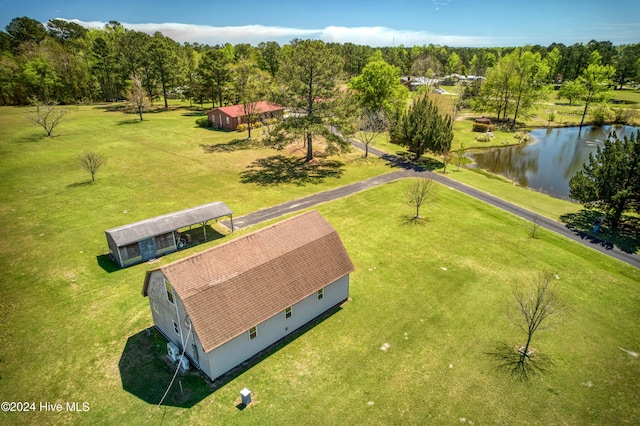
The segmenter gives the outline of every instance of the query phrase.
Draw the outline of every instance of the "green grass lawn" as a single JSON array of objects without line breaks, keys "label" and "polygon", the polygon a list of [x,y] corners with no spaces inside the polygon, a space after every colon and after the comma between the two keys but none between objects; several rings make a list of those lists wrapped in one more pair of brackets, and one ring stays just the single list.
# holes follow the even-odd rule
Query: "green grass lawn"
[{"label": "green grass lawn", "polygon": [[[290,182],[277,185],[242,181],[241,173],[257,160],[291,153],[238,145],[239,134],[196,129],[192,112],[185,109],[146,115],[143,123],[135,123],[132,116],[93,107],[79,107],[49,140],[23,118],[24,108],[0,108],[0,219],[6,240],[0,249],[2,297],[0,301],[0,395],[7,401],[89,402],[90,410],[84,413],[0,413],[4,424],[65,423],[104,424],[281,424],[293,420],[303,424],[459,424],[464,418],[467,423],[608,424],[635,423],[640,413],[636,399],[640,391],[640,361],[619,348],[639,352],[640,271],[542,229],[530,239],[527,222],[442,186],[435,201],[422,208],[423,224],[414,226],[408,219],[414,212],[404,201],[404,189],[410,181],[399,181],[317,207],[340,234],[357,268],[351,280],[351,300],[334,314],[213,392],[193,374],[179,377],[187,396],[183,399],[176,384],[163,407],[156,411],[153,398],[163,391],[172,373],[156,354],[164,352],[163,341],[144,332],[152,324],[148,301],[140,294],[146,270],[233,238],[250,230],[164,257],[158,262],[110,272],[98,259],[107,251],[103,230],[136,220],[215,200],[225,201],[238,215],[390,170],[380,160],[361,161],[359,152],[327,159],[330,173],[323,174],[321,169],[289,171]],[[567,305],[559,325],[536,336],[534,347],[555,360],[549,373],[524,384],[498,373],[487,353],[501,340],[515,345],[523,338],[504,316],[513,285],[533,280],[543,270],[558,275],[557,286]],[[109,158],[93,186],[86,183],[90,175],[76,166],[73,158],[84,149],[93,149]],[[243,410],[237,408],[241,388],[252,389],[254,404]],[[467,171],[459,174],[472,182],[477,174]]]}]

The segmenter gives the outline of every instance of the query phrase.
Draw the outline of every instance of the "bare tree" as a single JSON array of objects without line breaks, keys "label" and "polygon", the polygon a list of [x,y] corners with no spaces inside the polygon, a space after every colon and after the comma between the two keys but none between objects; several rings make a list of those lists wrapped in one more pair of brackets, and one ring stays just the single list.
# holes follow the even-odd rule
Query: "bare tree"
[{"label": "bare tree", "polygon": [[95,175],[100,168],[106,163],[106,159],[99,154],[91,151],[88,151],[83,153],[78,156],[78,162],[80,166],[91,174],[91,182],[93,183],[95,180]]},{"label": "bare tree", "polygon": [[358,122],[358,135],[360,140],[365,146],[365,151],[364,158],[368,158],[369,147],[376,137],[387,129],[389,125],[388,120],[382,110],[373,111],[369,110],[364,110],[362,113]]},{"label": "bare tree", "polygon": [[535,239],[537,234],[537,232],[540,226],[540,216],[536,214],[537,215],[534,215],[531,222],[531,226],[529,232],[530,237]]},{"label": "bare tree", "polygon": [[421,206],[426,202],[433,199],[437,190],[436,182],[430,178],[419,178],[406,189],[405,193],[408,203],[416,208],[416,212],[413,218],[414,220],[421,219],[419,212]]},{"label": "bare tree", "polygon": [[457,163],[457,170],[459,173],[461,165],[465,156],[464,154],[465,152],[465,148],[464,144],[461,144],[460,147],[456,153]]},{"label": "bare tree", "polygon": [[47,137],[51,137],[53,130],[61,123],[62,118],[70,111],[66,108],[61,107],[54,103],[45,103],[35,98],[31,100],[33,107],[29,114],[25,117],[43,127],[47,134]]},{"label": "bare tree", "polygon": [[544,372],[546,365],[550,363],[548,357],[542,355],[530,346],[535,333],[549,328],[555,324],[551,320],[562,310],[562,302],[553,287],[553,275],[547,272],[539,274],[536,280],[532,285],[514,289],[515,305],[509,309],[507,315],[511,322],[526,334],[526,343],[514,347],[502,343],[495,352],[491,353],[498,361],[498,366],[506,369],[518,378],[526,380],[533,374],[539,372]]},{"label": "bare tree", "polygon": [[137,76],[131,76],[131,85],[126,94],[127,98],[128,104],[129,109],[135,111],[139,115],[140,121],[144,121],[143,120],[142,112],[148,107],[148,103],[145,91],[141,81]]}]

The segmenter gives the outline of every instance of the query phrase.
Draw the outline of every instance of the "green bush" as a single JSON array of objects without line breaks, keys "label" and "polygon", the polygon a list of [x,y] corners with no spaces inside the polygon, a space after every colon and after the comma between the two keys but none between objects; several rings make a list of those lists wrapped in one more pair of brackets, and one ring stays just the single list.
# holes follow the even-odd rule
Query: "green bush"
[{"label": "green bush", "polygon": [[258,129],[256,128],[261,128],[263,125],[263,123],[259,121],[257,121],[252,124],[252,127]]},{"label": "green bush", "polygon": [[471,129],[475,132],[485,133],[492,130],[492,125],[488,124],[480,123],[475,122],[477,123],[473,123],[473,128]]},{"label": "green bush", "polygon": [[475,138],[475,139],[480,142],[489,142],[491,139],[490,135],[486,133],[482,133],[484,134],[478,135]]},{"label": "green bush", "polygon": [[236,127],[236,131],[241,132],[247,131],[248,125],[245,123],[241,123]]},{"label": "green bush", "polygon": [[212,127],[212,123],[209,121],[208,117],[200,117],[202,118],[198,118],[196,121],[197,126],[204,128],[207,128]]},{"label": "green bush", "polygon": [[612,109],[608,105],[602,104],[597,104],[591,108],[590,113],[594,124],[601,125],[613,122],[616,118],[616,115]]},{"label": "green bush", "polygon": [[638,110],[634,108],[612,108],[615,115],[615,123],[620,124],[635,125],[638,118],[639,117]]}]

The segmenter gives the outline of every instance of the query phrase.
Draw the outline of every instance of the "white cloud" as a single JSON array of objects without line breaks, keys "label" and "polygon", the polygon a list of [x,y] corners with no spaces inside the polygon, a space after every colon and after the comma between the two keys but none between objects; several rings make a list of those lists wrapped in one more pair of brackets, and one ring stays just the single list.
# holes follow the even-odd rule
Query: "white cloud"
[{"label": "white cloud", "polygon": [[[126,28],[151,34],[158,31],[180,43],[187,42],[195,42],[211,45],[229,43],[233,44],[244,43],[257,44],[264,41],[276,41],[282,44],[287,43],[294,38],[302,38],[321,39],[327,42],[350,43],[377,47],[398,45],[402,44],[406,46],[433,44],[469,47],[492,46],[496,41],[485,37],[434,34],[424,31],[404,31],[383,27],[349,27],[329,26],[323,29],[308,29],[254,25],[220,27],[175,23],[151,23],[137,24],[121,23]],[[94,28],[103,28],[106,22],[86,22],[74,19],[72,21],[84,26]]]}]

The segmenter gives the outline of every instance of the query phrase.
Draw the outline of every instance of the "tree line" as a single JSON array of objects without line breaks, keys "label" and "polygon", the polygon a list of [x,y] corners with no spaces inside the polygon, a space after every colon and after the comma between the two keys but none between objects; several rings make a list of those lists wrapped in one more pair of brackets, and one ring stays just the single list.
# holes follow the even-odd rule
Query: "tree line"
[{"label": "tree line", "polygon": [[[211,46],[197,43],[178,43],[158,32],[152,34],[126,29],[118,21],[111,21],[101,29],[87,29],[76,23],[55,19],[43,24],[26,16],[12,19],[0,34],[0,105],[25,105],[34,97],[46,102],[69,104],[84,102],[115,101],[124,99],[133,77],[139,79],[149,99],[161,99],[166,107],[168,97],[180,97],[194,103],[216,105],[235,104],[240,96],[233,86],[233,68],[243,61],[252,61],[260,71],[275,77],[286,57],[290,54],[295,41],[282,46],[272,41],[260,43],[256,46],[242,43]],[[483,76],[503,58],[518,51],[519,47],[487,48],[462,48],[433,45],[408,47],[402,46],[377,48],[349,43],[325,43],[330,52],[341,58],[340,73],[344,81],[360,74],[376,51],[380,51],[384,61],[398,69],[401,75],[440,76],[454,73]],[[569,46],[555,43],[548,46],[528,46],[529,53],[549,62],[545,83],[572,81],[578,78],[591,63],[593,53],[597,51],[601,58],[601,65],[609,65],[616,70],[612,79],[619,87],[631,81],[639,81],[640,44],[614,46],[611,42],[593,40],[585,44],[577,43]]]}]

